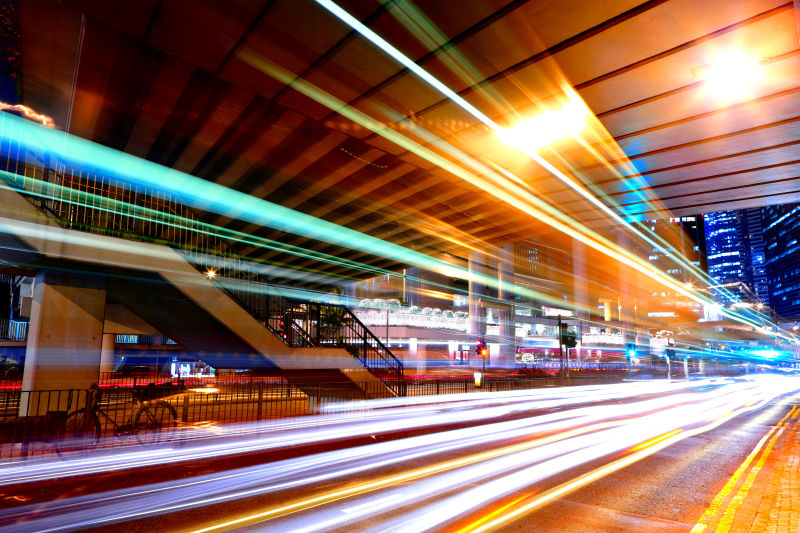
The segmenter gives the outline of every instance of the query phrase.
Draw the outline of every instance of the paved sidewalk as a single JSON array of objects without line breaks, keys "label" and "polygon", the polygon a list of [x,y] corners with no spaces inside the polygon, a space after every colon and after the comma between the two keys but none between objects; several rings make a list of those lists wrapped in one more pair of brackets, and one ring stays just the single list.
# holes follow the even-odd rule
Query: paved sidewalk
[{"label": "paved sidewalk", "polygon": [[720,491],[693,528],[691,533],[766,532],[783,533],[800,531],[800,408],[795,404],[779,423],[768,431]]}]

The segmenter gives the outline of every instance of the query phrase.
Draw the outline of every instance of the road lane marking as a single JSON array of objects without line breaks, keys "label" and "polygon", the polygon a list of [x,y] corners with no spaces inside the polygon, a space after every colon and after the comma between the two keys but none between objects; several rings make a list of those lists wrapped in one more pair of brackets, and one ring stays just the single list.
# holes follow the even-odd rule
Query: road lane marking
[{"label": "road lane marking", "polygon": [[[763,466],[771,453],[774,446],[780,436],[789,425],[786,415],[780,422],[778,429],[770,439],[761,456],[757,462],[753,467],[739,490],[730,502],[724,513],[722,518],[716,529],[717,533],[727,533],[730,529],[736,512],[746,498]],[[794,405],[793,410],[798,406]]]},{"label": "road lane marking", "polygon": [[764,445],[770,438],[783,424],[789,417],[795,418],[800,412],[797,405],[794,405],[790,411],[762,437],[754,448],[715,497],[709,506],[689,533],[702,533],[708,526],[709,521],[719,512],[720,507],[737,484],[740,478],[748,468],[751,463],[758,455]]},{"label": "road lane marking", "polygon": [[647,448],[659,442],[667,439],[681,432],[681,429],[677,429],[661,435],[652,439],[646,441],[631,448],[631,451],[635,451]]},{"label": "road lane marking", "polygon": [[578,428],[522,443],[454,460],[396,475],[358,484],[348,488],[329,492],[271,509],[193,530],[191,533],[203,533],[259,521],[264,521],[298,512],[329,503],[439,473],[498,457],[541,446],[595,431],[622,425],[629,420],[621,419]]},{"label": "road lane marking", "polygon": [[504,524],[528,514],[593,482],[617,471],[687,438],[709,431],[746,412],[754,410],[754,408],[743,407],[723,417],[718,418],[707,424],[678,434],[654,443],[649,448],[641,449],[630,455],[605,465],[546,491],[516,509],[507,509],[503,516],[487,522],[482,518],[458,530],[457,533],[475,533],[493,530]]}]

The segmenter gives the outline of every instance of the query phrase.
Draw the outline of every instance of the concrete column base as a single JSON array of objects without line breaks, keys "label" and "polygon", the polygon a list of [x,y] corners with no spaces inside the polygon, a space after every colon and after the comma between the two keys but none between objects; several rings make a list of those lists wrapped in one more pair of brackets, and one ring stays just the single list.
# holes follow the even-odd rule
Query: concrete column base
[{"label": "concrete column base", "polygon": [[[23,376],[22,390],[31,391],[78,389],[86,389],[99,378],[106,297],[105,280],[99,277],[79,274],[51,271],[41,271],[36,275],[30,325]],[[21,406],[19,415],[42,414],[43,410],[64,410],[66,405],[31,405],[30,409],[26,406]]]},{"label": "concrete column base", "polygon": [[115,348],[115,339],[116,335],[112,333],[104,333],[102,337],[101,353],[100,358],[100,372],[111,372],[113,369]]}]

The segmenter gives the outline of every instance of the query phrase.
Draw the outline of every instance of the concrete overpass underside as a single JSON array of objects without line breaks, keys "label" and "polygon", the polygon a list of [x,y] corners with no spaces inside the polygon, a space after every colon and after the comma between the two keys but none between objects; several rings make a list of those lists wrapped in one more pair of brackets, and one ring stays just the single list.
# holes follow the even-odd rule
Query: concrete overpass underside
[{"label": "concrete overpass underside", "polygon": [[[0,219],[0,232],[8,248],[3,249],[3,259],[25,260],[24,266],[36,273],[36,277],[23,381],[24,390],[46,390],[87,387],[98,380],[104,336],[131,325],[141,327],[142,322],[177,342],[192,355],[218,369],[247,369],[287,378],[311,391],[320,382],[377,383],[378,379],[344,348],[288,346],[246,310],[220,286],[190,263],[184,255],[169,247],[65,229],[44,215],[21,195],[7,188],[0,190],[0,202],[16,215],[13,219]],[[113,309],[114,320],[107,314],[115,306],[123,309]],[[370,385],[370,393],[380,390]]]}]

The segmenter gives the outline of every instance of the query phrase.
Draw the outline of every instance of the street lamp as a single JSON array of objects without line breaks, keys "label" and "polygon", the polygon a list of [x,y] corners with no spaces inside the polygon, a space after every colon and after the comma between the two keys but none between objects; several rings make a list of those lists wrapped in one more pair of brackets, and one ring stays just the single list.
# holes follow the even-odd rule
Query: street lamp
[{"label": "street lamp", "polygon": [[731,50],[726,52],[718,54],[710,64],[698,70],[704,81],[707,89],[714,97],[724,100],[728,100],[745,96],[750,92],[754,85],[763,78],[763,73],[756,59],[748,56],[739,50]]}]

